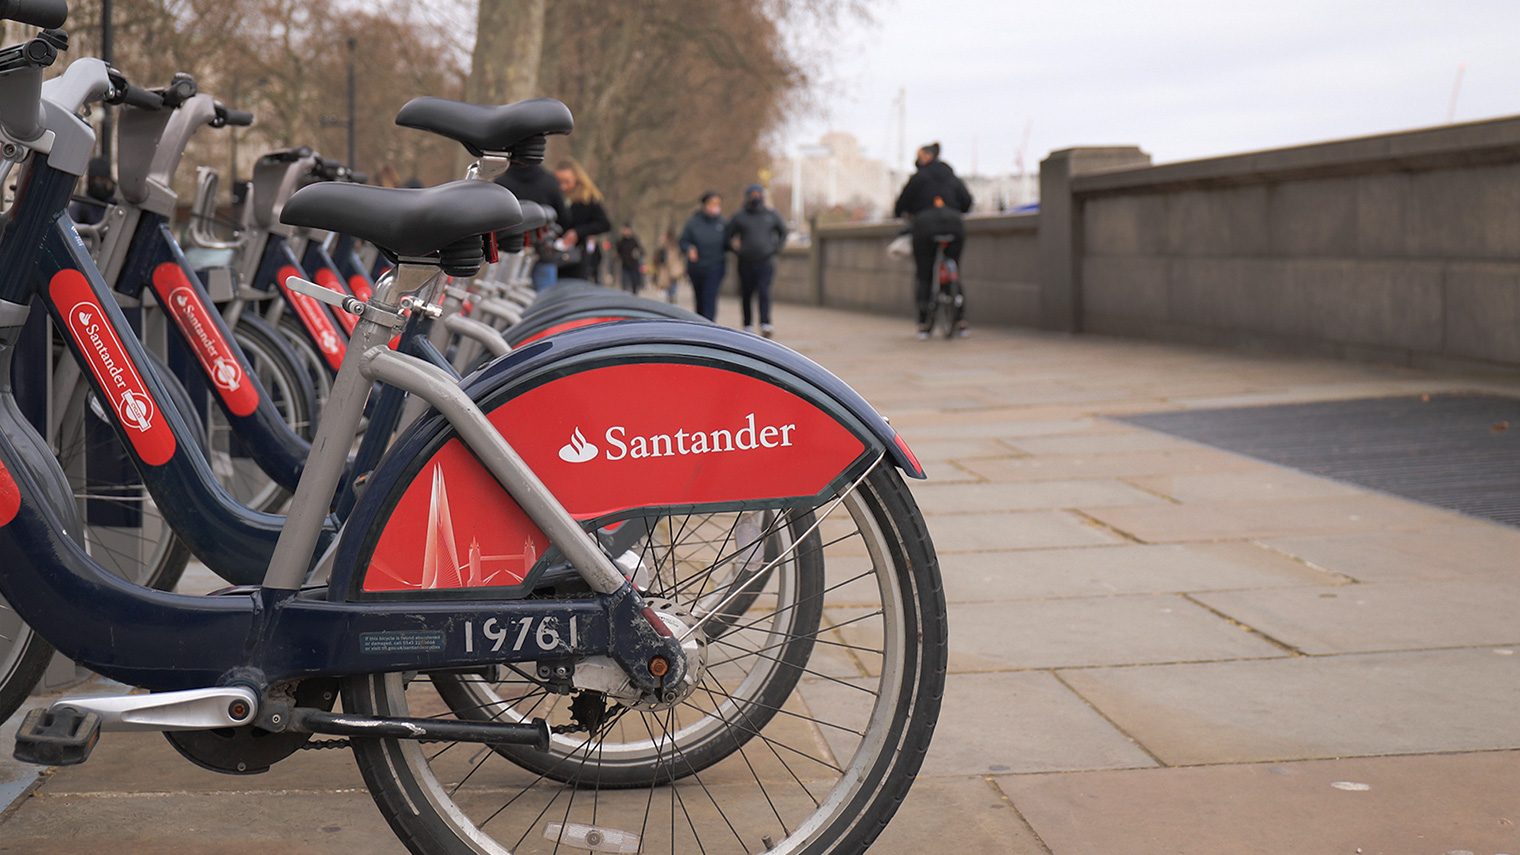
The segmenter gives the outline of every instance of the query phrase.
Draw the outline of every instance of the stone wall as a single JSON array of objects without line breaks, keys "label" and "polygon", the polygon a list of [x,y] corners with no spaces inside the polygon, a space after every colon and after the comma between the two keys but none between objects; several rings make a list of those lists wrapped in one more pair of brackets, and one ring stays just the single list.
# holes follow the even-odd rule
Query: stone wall
[{"label": "stone wall", "polygon": [[[896,222],[883,224],[823,226],[816,229],[812,246],[787,249],[778,263],[776,298],[843,308],[912,317],[914,310],[912,260],[889,257],[885,249],[901,228]],[[1038,215],[1028,214],[1001,216],[973,216],[966,219],[967,241],[960,263],[969,313],[976,323],[1004,325],[1032,325],[1038,322]]]},{"label": "stone wall", "polygon": [[[1412,365],[1486,365],[1508,371],[1520,368],[1520,118],[1510,118],[1152,167],[1147,154],[1135,147],[1079,148],[1054,152],[1041,165],[1041,213],[971,218],[963,266],[972,323],[1016,325],[1318,354]],[[910,317],[912,262],[890,259],[883,251],[899,227],[889,224],[817,227],[812,247],[788,249],[778,263],[777,298]]]},{"label": "stone wall", "polygon": [[1071,183],[1077,243],[1081,330],[1174,340],[1267,348],[1407,364],[1438,364],[1448,359],[1520,366],[1520,119],[1506,119],[1216,159],[1075,176]]}]

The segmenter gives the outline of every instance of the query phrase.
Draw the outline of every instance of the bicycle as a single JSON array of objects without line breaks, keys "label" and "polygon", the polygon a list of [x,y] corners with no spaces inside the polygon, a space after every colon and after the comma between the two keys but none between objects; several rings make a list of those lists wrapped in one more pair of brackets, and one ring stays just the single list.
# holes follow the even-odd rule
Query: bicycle
[{"label": "bicycle", "polygon": [[[70,539],[69,508],[52,500],[63,477],[43,442],[10,401],[9,363],[34,292],[62,294],[68,317],[91,316],[69,347],[96,353],[91,376],[117,412],[116,430],[170,470],[184,467],[183,420],[162,403],[167,389],[154,373],[115,373],[144,356],[61,212],[94,135],[64,111],[43,111],[51,152],[36,151],[38,110],[25,94],[42,69],[29,57],[20,74],[0,75],[0,132],[29,163],[0,243],[0,549],[0,592],[23,619],[75,660],[154,694],[68,700],[26,717],[17,752],[35,762],[83,762],[101,732],[132,728],[166,731],[177,749],[205,767],[236,774],[267,768],[321,735],[347,739],[380,811],[413,853],[591,848],[808,852],[864,851],[891,816],[923,758],[942,692],[945,655],[944,603],[929,537],[898,472],[923,475],[904,442],[849,387],[785,348],[720,327],[649,320],[573,329],[495,362],[460,386],[441,368],[382,346],[402,324],[400,298],[436,284],[440,270],[468,275],[485,251],[479,234],[507,227],[519,211],[507,190],[472,180],[421,191],[317,183],[292,196],[282,216],[288,225],[337,229],[395,251],[401,263],[358,310],[360,316],[263,584],[200,598],[147,590],[107,574]],[[303,586],[336,485],[374,380],[423,396],[438,412],[408,428],[369,478],[339,541],[326,587]],[[439,684],[479,681],[533,686],[510,720],[449,707]],[[607,544],[628,526],[635,548],[610,556]],[[519,764],[527,745],[543,747],[539,773]],[[314,299],[345,299],[312,285]]]},{"label": "bicycle", "polygon": [[937,234],[932,238],[936,245],[933,269],[934,295],[934,305],[928,320],[930,336],[936,326],[941,327],[945,338],[967,334],[964,319],[964,296],[957,262],[946,254],[948,246],[958,237],[952,234]]}]

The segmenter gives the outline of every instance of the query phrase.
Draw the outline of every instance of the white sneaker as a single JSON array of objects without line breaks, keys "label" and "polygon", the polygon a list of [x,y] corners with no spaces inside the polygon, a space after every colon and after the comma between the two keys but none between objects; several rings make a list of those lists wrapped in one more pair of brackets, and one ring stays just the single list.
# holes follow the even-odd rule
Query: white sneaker
[{"label": "white sneaker", "polygon": [[742,328],[744,332],[752,335],[756,333],[756,328],[752,325],[747,325]]},{"label": "white sneaker", "polygon": [[773,337],[773,326],[770,324],[762,324],[760,327],[760,333],[762,337],[769,339]]}]

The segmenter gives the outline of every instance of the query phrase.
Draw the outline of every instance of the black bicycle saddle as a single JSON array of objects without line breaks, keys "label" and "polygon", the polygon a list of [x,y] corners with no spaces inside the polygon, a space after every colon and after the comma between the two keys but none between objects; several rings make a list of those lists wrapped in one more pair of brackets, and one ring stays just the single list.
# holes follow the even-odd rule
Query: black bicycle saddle
[{"label": "black bicycle saddle", "polygon": [[[413,99],[402,107],[395,119],[396,125],[429,131],[460,142],[477,158],[487,152],[512,152],[515,147],[536,137],[570,133],[574,126],[573,116],[566,105],[553,98],[535,98],[499,106],[483,106],[428,96]],[[542,150],[540,146],[535,158],[542,160]]]},{"label": "black bicycle saddle", "polygon": [[279,219],[288,225],[326,229],[362,239],[400,256],[423,257],[470,237],[512,228],[524,219],[520,204],[510,190],[488,181],[461,180],[426,189],[386,188],[377,186],[330,182],[313,183],[293,193],[284,206]]}]

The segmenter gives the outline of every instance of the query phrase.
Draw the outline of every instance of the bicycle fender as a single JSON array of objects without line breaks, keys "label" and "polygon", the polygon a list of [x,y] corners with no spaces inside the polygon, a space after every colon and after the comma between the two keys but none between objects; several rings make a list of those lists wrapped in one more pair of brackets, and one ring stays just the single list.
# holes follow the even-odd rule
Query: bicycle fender
[{"label": "bicycle fender", "polygon": [[[631,320],[568,331],[502,357],[462,380],[465,390],[568,511],[588,527],[603,527],[636,514],[699,508],[725,510],[811,503],[845,489],[884,457],[918,479],[924,472],[892,427],[847,385],[808,359],[772,342],[720,326],[659,320]],[[329,597],[355,599],[455,596],[514,598],[531,592],[551,543],[434,413],[408,428],[375,471],[354,509],[336,556]]]}]

